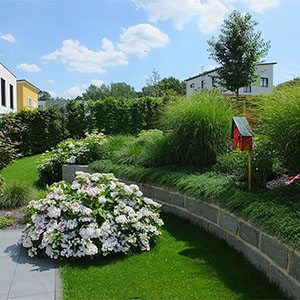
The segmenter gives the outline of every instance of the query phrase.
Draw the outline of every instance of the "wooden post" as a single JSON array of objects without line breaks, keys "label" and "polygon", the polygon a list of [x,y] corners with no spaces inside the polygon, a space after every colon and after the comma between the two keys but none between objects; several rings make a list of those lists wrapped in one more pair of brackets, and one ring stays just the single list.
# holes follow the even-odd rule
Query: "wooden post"
[{"label": "wooden post", "polygon": [[248,153],[248,190],[251,191],[252,185],[252,151],[249,150]]}]

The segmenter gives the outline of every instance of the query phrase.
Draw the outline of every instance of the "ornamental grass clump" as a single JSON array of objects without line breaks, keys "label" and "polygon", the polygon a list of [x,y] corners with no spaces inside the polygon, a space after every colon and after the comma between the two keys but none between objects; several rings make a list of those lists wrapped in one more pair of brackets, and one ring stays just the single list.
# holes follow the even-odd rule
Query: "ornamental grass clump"
[{"label": "ornamental grass clump", "polygon": [[194,95],[187,99],[180,99],[167,105],[164,111],[161,119],[161,123],[164,130],[168,132],[172,135],[172,154],[174,163],[188,164],[193,165],[209,165],[215,163],[217,154],[226,152],[230,143],[230,139],[232,120],[234,113],[233,105],[230,101],[215,91],[212,91]]},{"label": "ornamental grass clump", "polygon": [[68,139],[58,144],[57,148],[50,152],[38,167],[39,177],[41,185],[51,184],[58,181],[62,180],[62,164],[88,164],[96,160],[101,159],[103,155],[102,146],[105,143],[106,139],[105,135],[101,133],[93,133],[89,134],[87,133],[85,138],[78,140],[72,139]]},{"label": "ornamental grass clump", "polygon": [[159,215],[161,205],[144,196],[137,185],[127,185],[118,181],[113,174],[106,174],[96,173],[92,174],[77,172],[73,183],[60,182],[52,185],[46,198],[36,201],[32,201],[27,205],[32,214],[31,219],[23,233],[21,240],[22,246],[28,249],[28,253],[31,257],[41,255],[56,259],[73,257],[78,258],[86,256],[107,255],[113,253],[126,253],[133,250],[149,251],[153,243],[161,233],[158,229],[164,224]]}]

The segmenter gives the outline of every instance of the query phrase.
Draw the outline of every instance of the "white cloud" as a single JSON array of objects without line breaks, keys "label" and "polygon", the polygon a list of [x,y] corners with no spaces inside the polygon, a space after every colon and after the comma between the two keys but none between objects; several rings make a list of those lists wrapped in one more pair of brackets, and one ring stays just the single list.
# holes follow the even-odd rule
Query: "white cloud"
[{"label": "white cloud", "polygon": [[93,79],[89,84],[85,84],[74,86],[73,86],[69,88],[63,92],[64,97],[71,98],[76,98],[77,96],[81,96],[84,91],[85,93],[85,91],[91,84],[95,85],[99,87],[103,84],[105,84],[105,82],[101,80],[95,79]]},{"label": "white cloud", "polygon": [[50,94],[52,98],[56,98],[57,96],[57,94],[55,92],[51,91],[49,91],[49,95]]},{"label": "white cloud", "polygon": [[4,34],[0,32],[0,39],[1,39],[5,40],[11,43],[16,43],[16,41],[13,35],[9,33],[10,34]]},{"label": "white cloud", "polygon": [[55,60],[60,59],[60,61],[68,65],[70,71],[74,71],[82,73],[105,73],[107,67],[127,65],[128,63],[126,56],[123,52],[115,50],[113,45],[111,41],[106,38],[102,38],[102,47],[103,51],[95,51],[91,50],[84,46],[80,45],[80,41],[68,40],[64,40],[60,49],[48,54],[42,56],[43,59],[48,60]]},{"label": "white cloud", "polygon": [[262,12],[267,9],[275,6],[279,4],[280,0],[201,0],[185,0],[184,2],[181,0],[131,0],[136,4],[137,8],[140,8],[144,10],[148,13],[148,19],[152,22],[171,20],[174,26],[177,30],[182,30],[185,24],[195,18],[198,20],[198,27],[200,31],[205,34],[209,34],[215,31],[218,26],[222,23],[225,16],[229,11],[234,9],[231,4],[234,3],[243,3],[249,6],[253,11]]},{"label": "white cloud", "polygon": [[49,84],[55,84],[56,82],[57,81],[51,79],[47,81]]},{"label": "white cloud", "polygon": [[137,24],[139,25],[132,26],[125,30],[120,36],[120,42],[118,46],[122,51],[128,54],[138,55],[138,57],[142,57],[146,56],[151,49],[156,48],[162,48],[170,42],[168,35],[162,32],[156,27],[149,24]]},{"label": "white cloud", "polygon": [[17,68],[24,71],[29,72],[38,72],[42,70],[37,66],[38,65],[32,64],[22,63],[18,65]]}]

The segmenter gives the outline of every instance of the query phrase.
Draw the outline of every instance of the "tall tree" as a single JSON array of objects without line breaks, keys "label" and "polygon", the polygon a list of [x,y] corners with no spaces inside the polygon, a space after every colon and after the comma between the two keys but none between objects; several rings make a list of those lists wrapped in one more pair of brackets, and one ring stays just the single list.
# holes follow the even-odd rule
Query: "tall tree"
[{"label": "tall tree", "polygon": [[124,82],[119,82],[117,83],[111,83],[110,88],[110,96],[112,96],[114,98],[125,98],[129,99],[136,98],[136,93],[133,87],[129,85]]},{"label": "tall tree", "polygon": [[54,100],[50,94],[49,92],[45,91],[41,91],[43,90],[39,91],[38,96],[38,101],[41,101]]},{"label": "tall tree", "polygon": [[255,70],[255,66],[260,62],[262,58],[266,56],[270,48],[270,41],[264,42],[261,36],[261,31],[255,32],[254,28],[258,23],[254,21],[249,13],[243,15],[239,12],[235,10],[229,16],[222,25],[220,34],[217,40],[213,37],[208,41],[209,47],[210,57],[222,66],[218,70],[217,82],[226,89],[235,93],[238,100],[239,94],[239,88],[250,85],[256,80]]}]

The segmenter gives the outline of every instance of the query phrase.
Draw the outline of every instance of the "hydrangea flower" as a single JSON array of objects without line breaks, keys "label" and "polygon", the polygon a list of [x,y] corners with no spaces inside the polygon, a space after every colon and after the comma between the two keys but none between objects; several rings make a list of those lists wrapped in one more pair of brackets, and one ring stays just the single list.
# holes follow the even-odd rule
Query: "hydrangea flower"
[{"label": "hydrangea flower", "polygon": [[44,255],[55,259],[62,258],[104,255],[121,252],[125,253],[131,250],[149,251],[152,244],[161,233],[158,228],[164,224],[159,215],[161,205],[148,198],[145,198],[137,185],[127,185],[118,181],[113,174],[104,174],[98,173],[92,174],[77,172],[73,183],[59,182],[52,185],[46,198],[29,202],[28,207],[32,214],[31,220],[23,232],[20,243],[28,250],[28,256]]}]

